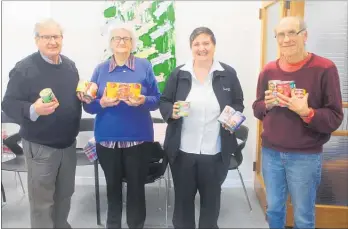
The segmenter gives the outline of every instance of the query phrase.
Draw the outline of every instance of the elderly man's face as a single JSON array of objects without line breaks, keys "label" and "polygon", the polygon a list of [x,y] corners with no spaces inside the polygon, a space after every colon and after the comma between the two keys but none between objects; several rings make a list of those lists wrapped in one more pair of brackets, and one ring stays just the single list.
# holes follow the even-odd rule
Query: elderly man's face
[{"label": "elderly man's face", "polygon": [[130,32],[124,29],[117,29],[112,32],[112,37],[110,43],[111,48],[113,51],[113,53],[129,53],[130,55],[132,48],[132,38]]},{"label": "elderly man's face", "polygon": [[51,24],[50,25],[46,25],[41,27],[35,39],[37,47],[42,54],[48,57],[54,57],[59,55],[61,51],[62,47],[62,41],[63,37],[60,29],[57,25]]},{"label": "elderly man's face", "polygon": [[282,20],[281,21],[276,30],[276,36],[280,51],[281,55],[288,57],[300,54],[303,52],[306,40],[307,40],[307,32],[305,31],[300,30],[299,21],[293,18],[286,18]]},{"label": "elderly man's face", "polygon": [[191,50],[192,48],[192,53],[194,60],[212,60],[214,56],[215,50],[215,46],[211,39],[210,35],[206,34],[201,34],[198,36],[193,40]]}]

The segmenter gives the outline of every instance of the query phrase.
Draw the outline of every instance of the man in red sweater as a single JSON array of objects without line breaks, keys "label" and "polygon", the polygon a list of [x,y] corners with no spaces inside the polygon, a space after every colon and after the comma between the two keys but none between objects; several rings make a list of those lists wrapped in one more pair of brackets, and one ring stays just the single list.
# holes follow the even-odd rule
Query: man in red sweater
[{"label": "man in red sweater", "polygon": [[[322,155],[323,145],[330,139],[331,133],[339,127],[343,119],[342,100],[338,72],[334,63],[327,59],[306,51],[305,46],[307,39],[306,27],[302,19],[294,17],[286,17],[281,20],[275,31],[275,35],[281,55],[280,59],[268,63],[260,74],[257,89],[257,99],[253,104],[254,116],[263,122],[262,143],[262,172],[266,188],[267,208],[267,217],[270,228],[284,228],[286,216],[286,201],[289,192],[294,210],[295,228],[315,228],[315,209],[316,191],[321,179]],[[305,89],[307,93],[303,96],[298,96],[293,89],[289,98],[278,92],[268,90],[269,80],[294,81],[297,89]]]}]

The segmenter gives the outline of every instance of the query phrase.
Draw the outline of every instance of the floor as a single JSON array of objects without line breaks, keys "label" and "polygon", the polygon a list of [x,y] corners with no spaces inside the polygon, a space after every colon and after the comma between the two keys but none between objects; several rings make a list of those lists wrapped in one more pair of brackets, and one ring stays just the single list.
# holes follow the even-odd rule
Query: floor
[{"label": "floor", "polygon": [[[222,199],[219,223],[219,228],[267,228],[266,221],[252,187],[248,186],[247,189],[253,210],[250,212],[243,190],[242,185],[225,185],[222,194]],[[27,195],[23,194],[18,177],[12,172],[2,171],[2,182],[6,191],[7,202],[2,207],[2,228],[29,228],[29,205]],[[97,226],[96,222],[94,186],[90,184],[84,184],[80,181],[76,185],[75,193],[73,197],[69,220],[73,228],[103,228],[104,226]],[[166,227],[165,212],[165,190],[162,182],[159,194],[158,189],[158,184],[146,185],[147,213],[147,217],[145,225],[146,228],[162,228]],[[105,185],[101,182],[100,190],[101,198],[102,223],[104,224],[107,206]],[[171,205],[168,209],[168,227],[172,229],[171,218],[173,210]],[[196,197],[196,217],[199,216],[199,196]],[[26,174],[22,172],[21,176],[26,190]],[[170,203],[173,203],[173,190],[171,189]],[[126,222],[124,213],[123,217],[124,227],[127,228]],[[93,168],[84,167],[83,170],[93,170]],[[101,181],[104,179],[101,173]]]}]

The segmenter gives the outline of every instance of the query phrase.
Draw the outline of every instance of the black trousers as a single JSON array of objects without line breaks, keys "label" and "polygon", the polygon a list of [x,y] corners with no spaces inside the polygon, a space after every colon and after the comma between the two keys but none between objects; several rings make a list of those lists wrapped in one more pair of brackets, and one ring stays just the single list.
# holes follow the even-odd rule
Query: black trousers
[{"label": "black trousers", "polygon": [[127,223],[129,228],[143,228],[146,216],[145,189],[145,183],[148,172],[149,152],[149,143],[145,143],[128,148],[118,148],[112,149],[104,147],[99,144],[96,145],[96,149],[99,161],[105,175],[107,187],[107,196],[108,206],[106,228],[121,228],[122,224],[121,220],[122,216],[122,178],[126,178],[127,182],[127,200],[126,207]]},{"label": "black trousers", "polygon": [[227,175],[228,169],[223,164],[221,154],[219,153],[215,155],[205,155],[185,153],[181,151],[177,157],[171,167],[174,184],[175,194],[175,202],[173,218],[173,224],[175,228],[195,228],[195,197],[198,189],[200,196],[200,207],[199,228],[218,228],[217,222],[218,220],[220,208],[221,186]]}]

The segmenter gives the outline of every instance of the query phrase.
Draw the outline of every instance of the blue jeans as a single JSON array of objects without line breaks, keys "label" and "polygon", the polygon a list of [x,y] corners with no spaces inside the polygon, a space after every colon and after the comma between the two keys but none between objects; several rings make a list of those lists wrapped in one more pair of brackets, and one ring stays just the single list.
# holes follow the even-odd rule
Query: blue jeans
[{"label": "blue jeans", "polygon": [[316,154],[296,153],[279,152],[268,148],[262,147],[262,171],[266,189],[267,207],[267,219],[270,228],[284,228],[286,219],[286,203],[289,192],[290,194],[291,201],[294,211],[294,228],[315,228],[315,208],[316,192],[321,180],[322,156],[320,153]]}]

